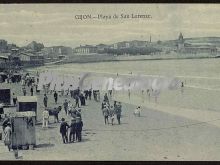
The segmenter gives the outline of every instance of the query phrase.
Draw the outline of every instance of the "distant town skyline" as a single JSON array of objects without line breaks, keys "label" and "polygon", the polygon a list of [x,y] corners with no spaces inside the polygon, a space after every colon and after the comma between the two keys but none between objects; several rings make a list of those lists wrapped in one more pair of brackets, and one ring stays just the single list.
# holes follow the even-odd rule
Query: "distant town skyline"
[{"label": "distant town skyline", "polygon": [[[4,39],[19,46],[24,46],[33,41],[43,43],[46,47],[63,45],[74,48],[80,45],[96,45],[101,43],[106,44],[110,44],[123,41],[140,40],[149,41],[151,35],[152,42],[159,40],[173,40],[177,39],[180,32],[183,33],[184,38],[199,37],[219,37],[220,33],[219,29],[220,25],[220,6],[216,4],[0,4],[0,39]],[[90,14],[93,16],[100,14],[108,16],[116,14],[120,16],[122,14],[148,14],[153,17],[150,19],[111,19],[107,20],[103,19],[91,19],[83,20],[75,19],[75,16],[81,14]]]}]

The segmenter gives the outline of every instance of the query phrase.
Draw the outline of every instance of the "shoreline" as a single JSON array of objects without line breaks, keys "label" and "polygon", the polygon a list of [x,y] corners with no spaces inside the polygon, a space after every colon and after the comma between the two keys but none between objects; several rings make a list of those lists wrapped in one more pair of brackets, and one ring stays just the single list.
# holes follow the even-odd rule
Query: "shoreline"
[{"label": "shoreline", "polygon": [[[216,59],[220,57],[218,56],[202,56],[198,57],[188,56],[183,57],[179,56],[175,57],[163,57],[159,56],[155,58],[146,58],[130,59],[125,57],[129,57],[133,58],[136,56],[127,56],[121,57],[124,59],[117,59],[116,57],[112,56],[112,57],[116,59],[107,59],[97,60],[93,59],[90,61],[81,61],[77,59],[75,62],[74,59],[65,59],[61,61],[62,60],[51,62],[53,63],[44,63],[44,65],[38,66],[29,66],[23,67],[23,69],[38,68],[38,67],[47,66],[59,65],[72,64],[77,64],[96,63],[100,63],[107,62],[105,63],[112,62],[131,61],[149,61],[166,60],[185,60],[190,59],[194,60],[199,59]],[[82,58],[84,56],[76,56],[74,57],[78,57]],[[97,55],[102,57],[104,57],[101,55]]]}]

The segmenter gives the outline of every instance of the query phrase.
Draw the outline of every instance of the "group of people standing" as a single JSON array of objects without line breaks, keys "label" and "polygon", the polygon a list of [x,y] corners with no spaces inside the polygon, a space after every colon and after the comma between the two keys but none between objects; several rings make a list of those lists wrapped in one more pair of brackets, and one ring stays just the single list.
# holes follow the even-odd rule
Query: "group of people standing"
[{"label": "group of people standing", "polygon": [[101,107],[104,118],[104,120],[105,124],[109,124],[109,117],[111,121],[112,126],[113,124],[114,126],[114,122],[115,116],[117,120],[119,125],[121,124],[120,118],[121,119],[122,106],[120,102],[114,101],[114,105],[110,105],[109,100],[107,94],[107,92],[104,96],[103,102],[102,103],[102,107]]},{"label": "group of people standing", "polygon": [[[68,143],[68,142],[72,143],[77,141],[80,142],[81,142],[82,138],[82,131],[83,123],[81,118],[80,117],[76,117],[71,119],[71,123],[69,124],[66,122],[64,118],[61,119],[60,130],[61,135],[62,137],[63,143]],[[68,139],[68,135],[69,133],[69,137]]]}]

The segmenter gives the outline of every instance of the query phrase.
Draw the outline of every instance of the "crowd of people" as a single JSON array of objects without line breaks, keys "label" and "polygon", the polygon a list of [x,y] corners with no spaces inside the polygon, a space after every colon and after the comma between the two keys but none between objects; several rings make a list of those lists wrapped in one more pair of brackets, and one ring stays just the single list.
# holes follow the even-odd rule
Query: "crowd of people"
[{"label": "crowd of people", "polygon": [[[34,94],[38,95],[41,91],[43,94],[43,105],[44,109],[42,113],[42,128],[48,128],[49,122],[50,112],[48,109],[48,105],[49,99],[48,95],[52,94],[54,100],[55,106],[60,103],[59,99],[64,101],[61,106],[62,106],[65,113],[66,117],[62,117],[60,125],[60,132],[62,139],[63,143],[70,143],[78,141],[79,143],[82,139],[82,129],[83,125],[82,114],[81,116],[83,106],[85,106],[87,100],[92,100],[92,95],[94,100],[98,102],[101,100],[100,95],[100,91],[91,89],[86,90],[82,91],[79,87],[74,89],[73,85],[70,85],[69,89],[65,91],[61,88],[58,92],[55,87],[54,90],[50,90],[49,85],[44,85],[43,90],[39,91],[38,87],[39,79],[39,75],[35,76],[31,76],[27,73],[27,74],[23,75],[21,79],[21,87],[23,95],[26,96],[28,92],[32,97]],[[104,117],[104,123],[114,125],[116,120],[119,126],[121,123],[122,106],[120,102],[115,101],[112,104],[110,99],[112,95],[112,90],[109,90],[108,93],[105,93],[101,106],[102,113]],[[15,107],[17,103],[17,95],[13,92],[12,98]],[[70,119],[70,123],[67,122],[66,119]],[[57,122],[58,120],[58,114],[61,109],[57,113]],[[8,125],[10,128],[10,121]],[[27,92],[27,90],[28,89],[31,91]],[[62,99],[58,98],[62,96]],[[139,115],[140,117],[140,112]]]}]

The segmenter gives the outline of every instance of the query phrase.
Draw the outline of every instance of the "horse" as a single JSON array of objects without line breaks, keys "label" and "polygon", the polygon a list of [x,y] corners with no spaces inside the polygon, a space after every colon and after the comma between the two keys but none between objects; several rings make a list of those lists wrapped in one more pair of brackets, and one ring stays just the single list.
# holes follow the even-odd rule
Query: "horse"
[{"label": "horse", "polygon": [[58,115],[62,108],[62,106],[58,106],[58,107],[51,108],[47,108],[45,109],[49,112],[49,116],[54,116],[54,124],[57,120],[58,123],[59,121]]}]

